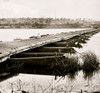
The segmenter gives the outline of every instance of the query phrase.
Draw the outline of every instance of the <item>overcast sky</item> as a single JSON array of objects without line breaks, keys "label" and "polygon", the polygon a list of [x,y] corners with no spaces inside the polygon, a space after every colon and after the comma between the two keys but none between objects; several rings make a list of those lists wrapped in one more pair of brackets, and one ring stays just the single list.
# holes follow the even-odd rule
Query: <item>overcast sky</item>
[{"label": "overcast sky", "polygon": [[100,20],[100,0],[0,0],[0,18],[22,17],[56,17],[73,18],[90,18]]}]

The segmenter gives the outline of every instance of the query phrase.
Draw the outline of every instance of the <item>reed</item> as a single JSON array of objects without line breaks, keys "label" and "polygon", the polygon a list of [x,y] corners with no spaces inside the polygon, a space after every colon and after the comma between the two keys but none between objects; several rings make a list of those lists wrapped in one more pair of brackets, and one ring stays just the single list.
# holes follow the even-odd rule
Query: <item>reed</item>
[{"label": "reed", "polygon": [[72,72],[77,71],[79,67],[78,60],[78,56],[74,54],[69,55],[71,56],[66,56],[65,60],[67,65],[66,64],[66,68],[68,72]]},{"label": "reed", "polygon": [[78,59],[79,60],[77,55],[75,54],[70,54],[72,55],[68,55],[65,57],[66,67],[67,74],[70,79],[73,80],[77,74],[78,71],[80,66],[78,63]]},{"label": "reed", "polygon": [[91,79],[91,78],[99,69],[99,60],[95,54],[93,52],[89,51],[81,54],[83,54],[82,60],[83,58],[83,62],[82,69],[84,74],[84,78],[87,79],[87,78],[90,79]]},{"label": "reed", "polygon": [[[56,75],[64,76],[67,75],[72,78],[73,78],[75,74],[78,70],[79,66],[78,62],[78,58],[79,57],[75,56],[75,54],[68,54],[64,55],[64,58],[62,59],[56,59],[56,63],[54,64],[57,64],[52,67],[54,67],[53,70],[54,70]],[[59,71],[60,74],[58,74]]]},{"label": "reed", "polygon": [[83,67],[82,65],[83,71],[90,72],[96,70],[100,69],[99,68],[99,61],[97,57],[93,52],[89,51],[81,54],[83,54],[82,60],[83,58]]}]

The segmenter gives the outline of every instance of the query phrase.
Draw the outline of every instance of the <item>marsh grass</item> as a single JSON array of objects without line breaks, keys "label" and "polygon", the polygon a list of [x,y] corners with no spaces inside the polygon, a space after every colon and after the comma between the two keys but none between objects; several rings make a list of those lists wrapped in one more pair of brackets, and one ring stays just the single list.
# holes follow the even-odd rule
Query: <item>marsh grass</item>
[{"label": "marsh grass", "polygon": [[79,57],[75,56],[75,54],[68,54],[64,55],[64,58],[62,59],[56,59],[56,66],[55,64],[53,69],[55,70],[56,76],[58,74],[59,76],[58,71],[60,74],[60,76],[64,76],[67,75],[70,77],[68,78],[74,79],[74,78],[76,74],[75,74],[78,70],[79,66],[78,62],[78,58]]},{"label": "marsh grass", "polygon": [[69,55],[65,56],[66,68],[68,72],[72,72],[77,71],[79,67],[78,60],[78,56],[74,54]]},{"label": "marsh grass", "polygon": [[87,52],[81,54],[83,54],[83,58],[81,59],[83,59],[83,63],[82,67],[85,79],[87,77],[89,77],[89,78],[93,76],[93,74],[99,70],[99,60],[95,54],[93,52],[89,51]]},{"label": "marsh grass", "polygon": [[90,52],[83,53],[83,63],[84,61],[82,68],[83,66],[83,70],[86,71],[98,70],[99,68],[99,61],[97,57],[93,52],[89,51]]},{"label": "marsh grass", "polygon": [[66,66],[67,74],[70,79],[73,80],[77,74],[80,66],[78,63],[79,58],[78,57],[76,54],[70,54],[72,55],[68,55],[65,57],[65,61],[67,65]]},{"label": "marsh grass", "polygon": [[76,76],[78,73],[78,71],[73,71],[75,72],[71,72],[67,74],[67,75],[70,80],[74,80]]},{"label": "marsh grass", "polygon": [[89,71],[83,71],[84,77],[84,79],[91,79],[94,74],[98,72],[96,70],[92,71],[94,70],[87,72]]}]

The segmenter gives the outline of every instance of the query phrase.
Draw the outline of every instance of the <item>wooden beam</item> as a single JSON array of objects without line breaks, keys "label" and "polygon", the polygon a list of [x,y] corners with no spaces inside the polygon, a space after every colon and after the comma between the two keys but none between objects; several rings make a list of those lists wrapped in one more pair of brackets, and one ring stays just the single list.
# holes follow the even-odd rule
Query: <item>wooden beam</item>
[{"label": "wooden beam", "polygon": [[[50,66],[58,60],[55,59],[61,59],[64,57],[62,56],[46,56],[42,57],[33,57],[19,58],[12,58],[8,59],[8,62],[15,64],[17,63],[18,64],[22,63],[25,64],[30,65],[34,67],[35,66]],[[16,64],[16,66],[17,66],[17,65]]]},{"label": "wooden beam", "polygon": [[66,53],[75,53],[75,52],[74,48],[70,47],[40,47],[42,48],[38,48],[28,51],[29,52],[53,52]]},{"label": "wooden beam", "polygon": [[64,55],[64,53],[52,52],[39,52],[35,53],[32,52],[28,53],[22,53],[21,52],[20,57],[36,57],[49,56],[53,56]]}]

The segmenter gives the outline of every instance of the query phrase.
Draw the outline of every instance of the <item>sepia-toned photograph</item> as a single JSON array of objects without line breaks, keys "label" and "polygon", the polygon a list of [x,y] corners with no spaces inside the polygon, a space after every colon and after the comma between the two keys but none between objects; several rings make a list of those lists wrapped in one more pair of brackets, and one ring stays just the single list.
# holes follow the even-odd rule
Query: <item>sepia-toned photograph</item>
[{"label": "sepia-toned photograph", "polygon": [[100,93],[100,36],[100,0],[0,0],[0,93]]}]

